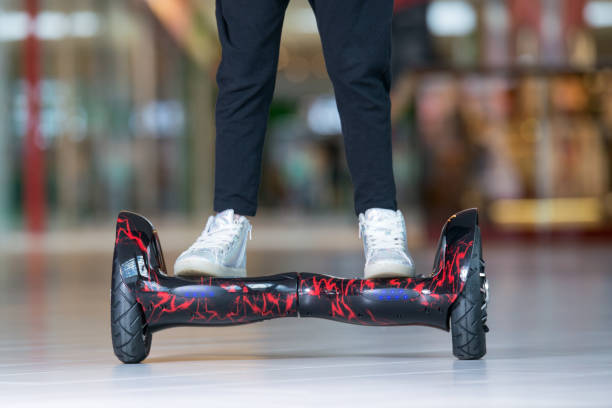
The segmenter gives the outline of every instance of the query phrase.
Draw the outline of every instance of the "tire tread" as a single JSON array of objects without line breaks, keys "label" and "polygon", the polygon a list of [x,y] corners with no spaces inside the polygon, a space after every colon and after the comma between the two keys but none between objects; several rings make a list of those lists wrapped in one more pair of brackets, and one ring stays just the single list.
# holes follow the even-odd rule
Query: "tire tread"
[{"label": "tire tread", "polygon": [[468,274],[468,277],[463,290],[455,302],[451,311],[451,326],[453,353],[459,360],[470,360],[479,359],[486,354],[486,340],[483,319],[481,287],[481,280],[480,273],[484,264],[481,257],[481,253],[479,231],[477,231],[477,238],[474,243],[472,255],[472,260]]},{"label": "tire tread", "polygon": [[124,363],[138,363],[145,359],[149,353],[151,342],[151,334],[148,329],[141,306],[136,300],[128,288],[119,274],[119,268],[116,267],[113,273],[111,295],[111,331],[113,347],[115,355]]}]

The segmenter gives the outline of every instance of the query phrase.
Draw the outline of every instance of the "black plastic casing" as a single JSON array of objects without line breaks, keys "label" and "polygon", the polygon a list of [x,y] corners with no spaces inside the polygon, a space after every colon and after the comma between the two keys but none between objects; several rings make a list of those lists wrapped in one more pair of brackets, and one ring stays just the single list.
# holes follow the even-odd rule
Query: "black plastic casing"
[{"label": "black plastic casing", "polygon": [[113,263],[113,279],[121,279],[133,294],[142,308],[149,330],[153,331],[176,326],[197,326],[235,325],[282,317],[315,317],[362,325],[425,325],[449,330],[449,310],[464,286],[470,265],[471,253],[478,221],[477,209],[469,209],[454,215],[445,223],[438,245],[432,276],[428,278],[412,278],[346,279],[311,273],[288,273],[258,278],[201,278],[195,281],[168,276],[163,254],[157,234],[153,226],[145,217],[124,210],[118,215]]}]

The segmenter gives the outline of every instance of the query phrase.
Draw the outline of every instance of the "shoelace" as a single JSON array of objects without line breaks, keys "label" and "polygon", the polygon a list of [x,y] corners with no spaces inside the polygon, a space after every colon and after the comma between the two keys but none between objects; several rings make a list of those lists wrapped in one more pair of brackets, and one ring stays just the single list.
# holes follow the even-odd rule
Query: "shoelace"
[{"label": "shoelace", "polygon": [[[233,222],[222,226],[215,226],[213,229],[212,222],[213,217],[211,215],[204,230],[196,240],[192,247],[197,248],[214,248],[224,250],[232,241],[234,237],[238,234],[241,224]],[[250,224],[248,226],[249,241],[252,239],[252,228]]]},{"label": "shoelace", "polygon": [[386,218],[379,218],[373,223],[371,222],[366,225],[366,220],[361,220],[359,224],[359,238],[365,237],[369,251],[380,249],[404,249],[404,244],[405,240],[403,236],[401,223],[394,219]]}]

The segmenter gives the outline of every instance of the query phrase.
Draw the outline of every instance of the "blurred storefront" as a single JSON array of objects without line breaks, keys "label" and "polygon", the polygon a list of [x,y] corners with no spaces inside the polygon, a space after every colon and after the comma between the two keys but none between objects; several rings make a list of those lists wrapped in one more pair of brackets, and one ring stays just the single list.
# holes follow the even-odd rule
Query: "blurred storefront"
[{"label": "blurred storefront", "polygon": [[[40,136],[36,143],[44,154],[44,185],[47,220],[52,225],[74,224],[90,219],[105,219],[119,208],[134,208],[153,213],[170,212],[183,213],[199,206],[206,210],[212,179],[212,95],[211,67],[217,59],[217,50],[192,56],[155,16],[144,1],[34,1],[38,6],[34,29],[40,56],[37,82],[34,87],[29,86],[24,73],[31,62],[23,44],[28,40],[28,16],[21,0],[2,2],[0,18],[1,87],[5,119],[2,123],[3,181],[1,195],[4,199],[2,217],[6,223],[19,227],[24,213],[24,191],[27,177],[23,169],[24,148],[29,123],[28,92],[35,92],[40,108],[36,121]],[[214,45],[215,27],[197,27],[197,37],[209,37]]]},{"label": "blurred storefront", "polygon": [[[399,203],[408,214],[435,223],[458,209],[478,205],[488,226],[501,230],[548,230],[609,231],[612,218],[612,1],[562,0],[419,1],[396,1],[393,72],[394,161]],[[40,47],[40,146],[44,159],[44,205],[48,228],[110,219],[119,209],[128,208],[149,214],[197,217],[211,211],[214,134],[213,114],[215,93],[214,76],[219,57],[214,18],[214,2],[190,0],[147,1],[39,0],[34,32]],[[338,115],[322,56],[314,18],[306,0],[292,0],[285,23],[275,101],[272,107],[260,195],[262,213],[352,214],[352,190],[345,162]],[[24,46],[28,31],[28,16],[22,0],[3,0],[0,9],[0,223],[11,228],[24,227],[24,149],[29,118]]]},{"label": "blurred storefront", "polygon": [[482,2],[430,1],[426,19],[434,41],[435,57],[430,66],[416,71],[408,67],[396,83],[396,106],[406,106],[413,111],[407,118],[421,145],[422,175],[422,202],[431,213],[439,217],[455,208],[474,206],[482,207],[486,219],[497,227],[527,229],[599,229],[610,223],[610,143],[609,110],[612,73],[609,69],[612,53],[606,40],[612,33],[611,26],[604,16],[611,16],[612,3],[604,1],[529,1],[515,0]]}]

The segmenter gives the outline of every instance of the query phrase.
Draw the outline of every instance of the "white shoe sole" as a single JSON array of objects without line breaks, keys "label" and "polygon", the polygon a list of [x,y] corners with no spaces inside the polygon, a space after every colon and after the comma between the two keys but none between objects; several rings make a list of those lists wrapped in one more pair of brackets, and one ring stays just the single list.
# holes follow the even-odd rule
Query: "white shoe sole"
[{"label": "white shoe sole", "polygon": [[206,276],[221,277],[246,277],[246,268],[233,268],[213,263],[201,257],[190,257],[176,261],[174,268],[174,275],[181,277],[202,277]]},{"label": "white shoe sole", "polygon": [[377,278],[400,277],[415,277],[415,269],[414,267],[397,263],[376,263],[374,264],[366,265],[364,271],[364,278],[367,279]]}]

